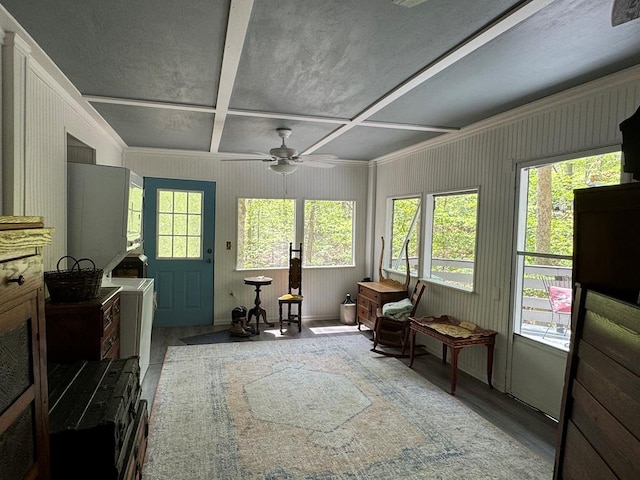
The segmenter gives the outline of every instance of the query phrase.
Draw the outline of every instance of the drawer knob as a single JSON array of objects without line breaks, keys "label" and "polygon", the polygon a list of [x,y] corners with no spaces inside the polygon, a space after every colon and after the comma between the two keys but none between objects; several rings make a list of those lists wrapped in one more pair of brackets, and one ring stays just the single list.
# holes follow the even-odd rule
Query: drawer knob
[{"label": "drawer knob", "polygon": [[23,275],[19,275],[19,277],[14,279],[10,279],[9,282],[17,283],[17,284],[21,286],[22,285],[25,283],[25,278]]}]

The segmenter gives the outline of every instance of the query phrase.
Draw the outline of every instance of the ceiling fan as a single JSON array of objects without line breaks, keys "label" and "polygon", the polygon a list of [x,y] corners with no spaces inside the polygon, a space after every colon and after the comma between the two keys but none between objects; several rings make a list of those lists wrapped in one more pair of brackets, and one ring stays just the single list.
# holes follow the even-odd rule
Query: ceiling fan
[{"label": "ceiling fan", "polygon": [[283,175],[287,175],[296,171],[299,166],[304,166],[322,168],[331,168],[335,166],[324,161],[338,158],[334,155],[330,154],[321,154],[299,155],[297,150],[286,146],[285,141],[291,134],[292,130],[288,128],[277,128],[277,134],[282,140],[282,146],[270,149],[268,153],[252,151],[251,153],[268,157],[268,158],[237,159],[235,158],[223,159],[223,161],[261,161],[270,163],[269,167],[273,172]]}]

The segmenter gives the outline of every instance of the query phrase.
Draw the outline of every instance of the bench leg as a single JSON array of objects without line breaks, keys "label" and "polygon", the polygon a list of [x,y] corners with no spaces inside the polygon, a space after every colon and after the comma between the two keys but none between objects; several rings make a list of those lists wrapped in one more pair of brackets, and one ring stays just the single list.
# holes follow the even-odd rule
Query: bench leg
[{"label": "bench leg", "polygon": [[461,348],[452,348],[452,359],[451,364],[452,368],[451,373],[451,392],[450,390],[451,395],[455,395],[456,386],[457,382],[457,374],[458,358]]},{"label": "bench leg", "polygon": [[487,375],[489,388],[493,388],[492,383],[492,371],[493,363],[494,345],[492,344],[488,344],[490,345],[486,345],[488,350],[487,355]]}]

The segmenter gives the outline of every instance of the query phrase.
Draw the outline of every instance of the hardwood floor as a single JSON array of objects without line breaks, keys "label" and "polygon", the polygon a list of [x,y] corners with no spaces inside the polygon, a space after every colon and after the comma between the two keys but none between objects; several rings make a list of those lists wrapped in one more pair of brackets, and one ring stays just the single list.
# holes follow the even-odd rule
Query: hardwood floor
[{"label": "hardwood floor", "polygon": [[[486,384],[460,371],[458,375],[456,398],[550,463],[554,463],[556,437],[558,424],[550,418],[509,396],[494,389],[489,389]],[[167,345],[186,345],[179,339],[226,329],[229,327],[195,326],[197,327],[154,327],[152,334],[152,343],[150,364],[142,386],[142,396],[152,405]],[[440,359],[432,355],[416,357],[414,364],[414,370],[431,383],[447,391],[450,385],[450,364],[443,365]],[[297,326],[292,325],[292,332],[285,332],[286,336],[297,338],[309,338],[319,335],[332,335],[357,332],[356,327],[345,326],[336,321],[308,321],[303,323],[302,332],[298,333]],[[264,331],[261,324],[261,335],[253,338],[262,341],[277,340],[279,332],[277,328]],[[370,338],[371,332],[363,327],[362,334]],[[400,361],[408,365],[408,360],[389,358],[389,361]]]}]

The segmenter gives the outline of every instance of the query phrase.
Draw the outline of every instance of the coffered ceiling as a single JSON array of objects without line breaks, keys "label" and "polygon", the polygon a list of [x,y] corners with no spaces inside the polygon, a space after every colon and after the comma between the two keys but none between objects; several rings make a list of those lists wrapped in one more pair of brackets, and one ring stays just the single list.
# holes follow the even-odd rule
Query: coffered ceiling
[{"label": "coffered ceiling", "polygon": [[3,7],[18,21],[129,147],[187,150],[227,154],[267,151],[279,144],[276,127],[294,129],[286,144],[305,153],[333,153],[341,159],[369,160],[451,132],[510,109],[640,63],[640,19],[612,27],[612,0],[427,0],[409,8],[387,0],[56,0],[0,0]]}]

